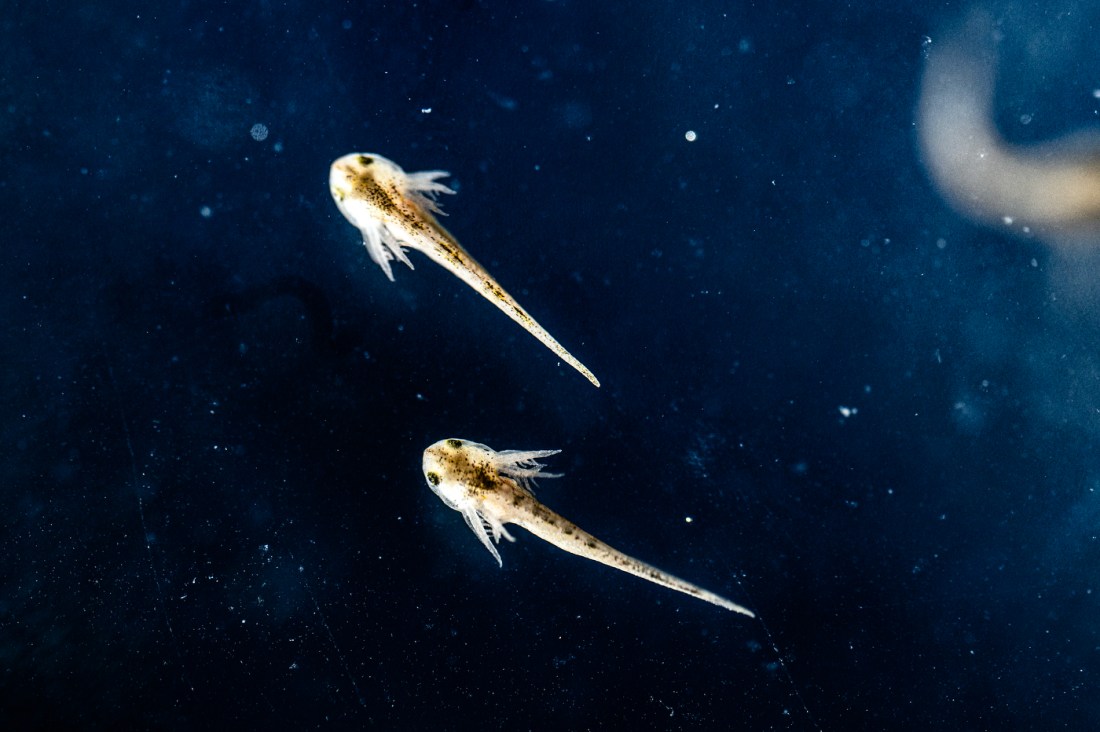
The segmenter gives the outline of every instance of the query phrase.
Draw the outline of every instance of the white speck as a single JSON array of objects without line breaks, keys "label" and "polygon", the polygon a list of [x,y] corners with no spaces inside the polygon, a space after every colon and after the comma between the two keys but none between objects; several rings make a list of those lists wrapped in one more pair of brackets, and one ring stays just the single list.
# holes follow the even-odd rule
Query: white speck
[{"label": "white speck", "polygon": [[273,146],[273,150],[277,153],[281,153],[284,148],[283,141],[277,141]]},{"label": "white speck", "polygon": [[427,107],[425,108],[421,108],[420,112],[423,114],[429,114],[433,111],[431,107]]},{"label": "white speck", "polygon": [[1003,219],[1003,223],[1006,225],[1010,226],[1012,225],[1014,220],[1013,217],[1009,216],[1004,216]]},{"label": "white speck", "polygon": [[207,218],[207,219],[211,217],[213,212],[210,206],[205,205],[200,208],[200,214],[203,218]]},{"label": "white speck", "polygon": [[689,142],[694,142],[697,138],[696,132],[693,130],[688,130],[685,134],[685,139]]},{"label": "white speck", "polygon": [[261,123],[255,123],[250,130],[250,135],[256,142],[263,141],[268,137],[269,132],[267,126]]},{"label": "white speck", "polygon": [[938,249],[942,250],[946,248],[947,244],[946,239],[940,238],[936,240],[936,245]]},{"label": "white speck", "polygon": [[1022,114],[1020,117],[1020,122],[1024,125],[1028,125],[1033,119],[1033,114]]},{"label": "white speck", "polygon": [[838,407],[838,410],[843,417],[847,418],[854,415],[858,413],[858,408],[853,408],[842,405]]},{"label": "white speck", "polygon": [[685,516],[684,521],[685,519],[685,523],[692,523],[694,520],[692,516]]}]

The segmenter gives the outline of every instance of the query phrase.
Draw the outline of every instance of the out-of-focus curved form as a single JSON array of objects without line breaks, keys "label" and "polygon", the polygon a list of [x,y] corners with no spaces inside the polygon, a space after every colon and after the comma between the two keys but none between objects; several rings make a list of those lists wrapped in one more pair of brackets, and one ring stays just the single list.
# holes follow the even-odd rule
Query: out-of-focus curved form
[{"label": "out-of-focus curved form", "polygon": [[1100,131],[1089,130],[1070,134],[1057,140],[1027,146],[1011,145],[1001,138],[993,120],[993,104],[996,58],[994,23],[988,14],[974,11],[962,26],[930,46],[920,94],[917,125],[921,152],[929,174],[941,194],[961,213],[986,225],[1035,233],[1057,244],[1096,242],[1100,229]]}]

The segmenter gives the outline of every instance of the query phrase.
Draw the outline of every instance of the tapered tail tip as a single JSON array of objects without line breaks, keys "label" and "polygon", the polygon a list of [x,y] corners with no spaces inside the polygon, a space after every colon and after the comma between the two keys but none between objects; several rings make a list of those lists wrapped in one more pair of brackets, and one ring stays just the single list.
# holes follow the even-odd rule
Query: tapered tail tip
[{"label": "tapered tail tip", "polygon": [[748,609],[731,601],[722,598],[724,602],[718,603],[723,607],[729,610],[746,616],[750,618],[756,618],[755,613]]}]

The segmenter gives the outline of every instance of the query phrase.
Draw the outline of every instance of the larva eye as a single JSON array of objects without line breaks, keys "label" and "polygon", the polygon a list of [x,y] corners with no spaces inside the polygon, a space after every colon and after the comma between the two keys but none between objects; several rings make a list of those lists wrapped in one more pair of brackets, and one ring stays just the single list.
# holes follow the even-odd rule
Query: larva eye
[{"label": "larva eye", "polygon": [[440,477],[437,473],[433,472],[426,473],[426,477],[429,483],[433,486],[438,486],[441,481]]}]

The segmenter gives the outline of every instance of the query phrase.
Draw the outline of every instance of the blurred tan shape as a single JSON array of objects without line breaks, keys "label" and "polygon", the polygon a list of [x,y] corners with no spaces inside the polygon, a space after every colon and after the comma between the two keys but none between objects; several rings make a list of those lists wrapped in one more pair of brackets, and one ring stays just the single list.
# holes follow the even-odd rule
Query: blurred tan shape
[{"label": "blurred tan shape", "polygon": [[1057,244],[1096,242],[1095,234],[1100,234],[1100,132],[1095,130],[1073,133],[1052,141],[1025,146],[1009,144],[1002,139],[993,121],[993,102],[996,60],[994,21],[987,13],[973,12],[964,25],[931,44],[920,94],[917,125],[922,156],[932,179],[941,194],[964,215],[987,226],[1033,232]]}]

